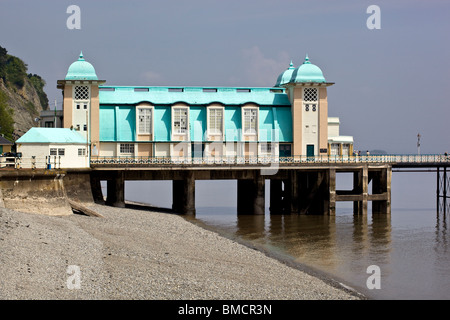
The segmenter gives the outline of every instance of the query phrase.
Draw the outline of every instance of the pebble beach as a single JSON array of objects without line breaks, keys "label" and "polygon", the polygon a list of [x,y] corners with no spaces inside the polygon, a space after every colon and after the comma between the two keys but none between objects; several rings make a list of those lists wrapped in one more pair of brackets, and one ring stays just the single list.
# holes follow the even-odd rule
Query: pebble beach
[{"label": "pebble beach", "polygon": [[64,216],[24,213],[0,207],[0,299],[7,300],[56,300],[121,300],[125,299],[140,300],[212,300],[349,300],[365,298],[360,295],[339,285],[336,281],[315,276],[271,257],[260,251],[201,227],[177,215],[154,211],[112,207],[92,203],[89,208],[101,214],[103,218],[75,214]]}]

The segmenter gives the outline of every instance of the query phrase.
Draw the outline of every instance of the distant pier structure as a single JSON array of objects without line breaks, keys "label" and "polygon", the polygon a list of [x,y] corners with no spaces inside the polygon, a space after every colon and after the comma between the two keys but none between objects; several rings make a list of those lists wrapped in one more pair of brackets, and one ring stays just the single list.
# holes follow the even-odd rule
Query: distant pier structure
[{"label": "distant pier structure", "polygon": [[441,167],[436,167],[436,179],[437,177],[436,186],[436,206],[438,214],[440,213],[447,214],[450,210],[450,176],[446,166]]}]

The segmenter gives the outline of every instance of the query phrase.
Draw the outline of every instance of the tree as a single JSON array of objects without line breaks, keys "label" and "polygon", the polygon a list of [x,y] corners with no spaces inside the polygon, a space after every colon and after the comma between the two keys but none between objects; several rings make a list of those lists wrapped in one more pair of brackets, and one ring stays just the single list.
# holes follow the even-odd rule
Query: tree
[{"label": "tree", "polygon": [[44,90],[44,87],[46,84],[45,80],[40,77],[39,75],[30,73],[29,75],[28,73],[28,77],[31,83],[36,90],[37,93],[39,97],[40,103],[43,109],[46,110],[48,107],[49,101],[47,96]]},{"label": "tree", "polygon": [[6,67],[6,76],[8,81],[16,86],[20,89],[24,86],[25,82],[25,78],[27,75],[26,70],[27,72],[27,65],[20,59],[14,56],[8,55]]},{"label": "tree", "polygon": [[0,89],[0,134],[3,134],[5,138],[13,142],[14,121],[12,116],[13,112],[7,105],[8,99],[7,95],[2,91]]},{"label": "tree", "polygon": [[0,78],[2,78],[5,83],[6,81],[6,72],[7,54],[7,50],[4,48],[0,46]]}]

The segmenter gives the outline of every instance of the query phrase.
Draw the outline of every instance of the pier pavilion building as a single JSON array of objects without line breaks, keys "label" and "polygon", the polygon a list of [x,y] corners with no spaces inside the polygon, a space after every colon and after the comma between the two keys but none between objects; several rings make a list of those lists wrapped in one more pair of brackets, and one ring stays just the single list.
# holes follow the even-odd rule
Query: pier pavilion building
[{"label": "pier pavilion building", "polygon": [[295,156],[342,156],[351,155],[353,148],[353,136],[339,136],[339,118],[328,117],[328,101],[327,88],[335,83],[326,81],[321,69],[310,62],[307,55],[301,66],[295,67],[291,61],[288,68],[280,74],[273,87],[255,87],[127,86],[104,85],[106,81],[98,78],[95,69],[80,53],[79,59],[70,65],[64,79],[56,81],[63,94],[63,127],[78,131],[90,143],[91,157],[240,157],[249,158],[260,156],[286,157]]},{"label": "pier pavilion building", "polygon": [[[312,63],[307,56],[301,66],[295,67],[292,62],[279,76],[271,87],[116,86],[105,85],[106,81],[98,77],[94,67],[80,54],[79,59],[71,64],[64,79],[56,81],[63,94],[62,129],[48,128],[33,129],[17,142],[18,149],[23,151],[23,158],[15,160],[16,168],[30,168],[24,158],[36,158],[35,166],[29,171],[9,171],[4,187],[29,190],[21,187],[45,180],[59,192],[61,185],[54,178],[64,180],[65,193],[77,201],[94,201],[120,207],[125,206],[125,182],[137,180],[172,180],[172,211],[184,214],[195,214],[195,180],[237,180],[237,214],[265,214],[266,180],[270,183],[270,212],[276,214],[335,214],[337,201],[351,201],[356,214],[366,214],[370,200],[373,213],[390,214],[392,166],[396,158],[346,157],[353,152],[353,137],[340,135],[340,119],[328,115],[328,87],[335,84],[326,80],[321,69]],[[353,174],[353,189],[336,190],[337,173]],[[42,170],[37,161],[37,155],[58,157],[58,162],[52,162],[56,170]],[[105,180],[107,188],[105,201],[101,184]]]}]

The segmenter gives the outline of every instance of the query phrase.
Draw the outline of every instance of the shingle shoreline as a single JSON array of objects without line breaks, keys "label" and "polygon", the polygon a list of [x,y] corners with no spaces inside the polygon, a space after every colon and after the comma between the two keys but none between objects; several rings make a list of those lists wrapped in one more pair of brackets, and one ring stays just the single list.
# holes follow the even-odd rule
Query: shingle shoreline
[{"label": "shingle shoreline", "polygon": [[211,300],[242,300],[255,299],[262,300],[345,299],[358,299],[363,297],[341,287],[336,282],[289,265],[271,257],[267,254],[243,244],[236,239],[226,238],[213,231],[190,222],[179,216],[160,212],[118,208],[100,205],[88,206],[106,218],[100,218],[77,215],[59,217],[25,213],[0,208],[0,299],[58,299],[108,300],[112,299]]}]

